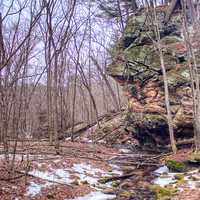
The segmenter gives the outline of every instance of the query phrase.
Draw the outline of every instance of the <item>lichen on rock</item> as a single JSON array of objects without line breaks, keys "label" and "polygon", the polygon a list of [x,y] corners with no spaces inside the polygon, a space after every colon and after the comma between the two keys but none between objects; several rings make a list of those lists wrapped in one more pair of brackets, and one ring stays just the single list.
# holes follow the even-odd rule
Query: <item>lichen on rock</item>
[{"label": "lichen on rock", "polygon": [[[169,144],[169,137],[164,96],[164,86],[158,50],[154,44],[156,40],[156,36],[154,32],[154,28],[150,19],[151,17],[151,11],[140,10],[134,15],[128,21],[122,36],[113,48],[113,62],[107,67],[107,73],[111,76],[123,86],[125,95],[128,97],[128,107],[129,111],[126,119],[127,121],[127,129],[132,132],[134,136],[143,144],[148,143],[155,147],[156,146]],[[165,24],[163,19],[165,15],[167,6],[156,7],[156,11],[159,23],[161,43],[167,75],[169,90],[171,110],[172,112],[173,124],[176,140],[193,136],[193,112],[192,97],[190,83],[190,75],[187,63],[187,55],[186,48],[184,44],[181,16],[180,12],[175,12],[172,16],[169,22]],[[194,52],[198,53],[196,41],[192,45]],[[195,32],[190,28],[191,34],[195,36]]]}]

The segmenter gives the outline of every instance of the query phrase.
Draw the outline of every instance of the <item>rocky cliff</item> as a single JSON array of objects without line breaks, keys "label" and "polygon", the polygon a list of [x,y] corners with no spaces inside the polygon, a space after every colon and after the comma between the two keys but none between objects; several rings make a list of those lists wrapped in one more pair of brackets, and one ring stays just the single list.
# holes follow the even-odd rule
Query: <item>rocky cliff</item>
[{"label": "rocky cliff", "polygon": [[[141,10],[133,16],[129,20],[122,36],[112,50],[113,54],[113,63],[107,67],[107,73],[111,76],[123,86],[125,94],[128,98],[127,130],[132,132],[141,143],[157,145],[164,145],[169,143],[169,138],[164,99],[164,89],[163,78],[160,66],[159,54],[155,44],[154,22],[152,20],[152,11]],[[163,22],[166,14],[167,7],[158,7],[156,11],[157,13],[160,29],[161,44],[163,50],[165,66],[166,67],[169,87],[171,109],[173,116],[173,124],[175,132],[175,136],[177,140],[193,136],[192,113],[192,97],[190,85],[190,76],[187,64],[187,55],[186,48],[184,44],[182,25],[182,21],[180,11],[175,11],[168,23]],[[198,35],[192,29],[192,48],[198,53]]]}]

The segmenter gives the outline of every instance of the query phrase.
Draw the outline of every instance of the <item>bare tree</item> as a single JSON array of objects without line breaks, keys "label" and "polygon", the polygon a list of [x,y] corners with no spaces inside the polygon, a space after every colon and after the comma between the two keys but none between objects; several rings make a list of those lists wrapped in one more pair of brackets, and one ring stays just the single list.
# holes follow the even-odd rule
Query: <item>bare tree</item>
[{"label": "bare tree", "polygon": [[156,2],[154,2],[153,12],[153,16],[154,16],[153,20],[155,24],[154,25],[154,29],[156,37],[156,39],[155,44],[158,50],[159,54],[161,67],[163,78],[164,86],[165,102],[167,113],[167,118],[169,131],[170,139],[172,150],[174,154],[177,152],[176,144],[174,135],[173,124],[172,116],[171,111],[170,105],[169,92],[168,82],[165,65],[164,62],[163,51],[161,46],[160,35],[160,31],[159,22],[157,17],[156,8]]},{"label": "bare tree", "polygon": [[[189,70],[190,72],[191,84],[193,100],[193,121],[194,131],[195,143],[196,151],[199,152],[200,150],[200,86],[199,73],[197,60],[193,49],[192,44],[195,41],[192,41],[192,37],[188,25],[188,20],[192,19],[192,23],[191,25],[193,30],[198,29],[199,25],[198,21],[195,16],[197,15],[196,11],[195,11],[193,3],[191,1],[187,2],[186,1],[182,1],[183,9],[183,29],[185,45],[187,49],[188,63]],[[187,12],[188,14],[188,8],[192,11],[188,17]]]}]

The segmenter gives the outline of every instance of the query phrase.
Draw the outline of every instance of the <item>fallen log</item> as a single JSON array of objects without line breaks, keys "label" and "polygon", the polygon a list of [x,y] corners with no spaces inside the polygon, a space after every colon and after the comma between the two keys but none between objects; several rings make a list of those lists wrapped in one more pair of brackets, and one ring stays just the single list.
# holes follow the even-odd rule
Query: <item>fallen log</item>
[{"label": "fallen log", "polygon": [[[95,121],[89,124],[85,123],[81,123],[74,127],[74,139],[78,137],[88,129],[96,125],[98,123]],[[104,121],[106,122],[114,118],[118,115],[122,113],[121,112],[118,112],[114,113],[108,113],[98,117],[98,121],[106,120]],[[63,137],[71,136],[71,133],[72,127],[69,127],[67,130],[63,131]]]}]

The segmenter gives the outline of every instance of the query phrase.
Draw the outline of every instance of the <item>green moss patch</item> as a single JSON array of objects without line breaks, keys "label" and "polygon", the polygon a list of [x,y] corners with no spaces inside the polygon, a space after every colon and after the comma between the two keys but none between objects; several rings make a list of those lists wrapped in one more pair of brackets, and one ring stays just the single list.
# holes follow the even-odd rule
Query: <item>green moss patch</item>
[{"label": "green moss patch", "polygon": [[184,179],[184,174],[176,174],[175,177],[175,179],[180,180]]},{"label": "green moss patch", "polygon": [[174,188],[170,187],[168,188],[164,188],[160,186],[156,185],[151,185],[150,188],[151,191],[155,193],[156,197],[157,200],[165,200],[169,199],[169,200],[171,199],[171,195],[172,197],[178,190]]},{"label": "green moss patch", "polygon": [[184,163],[178,162],[174,160],[169,160],[166,162],[166,165],[169,169],[170,171],[175,172],[185,172],[187,169],[186,165]]}]

